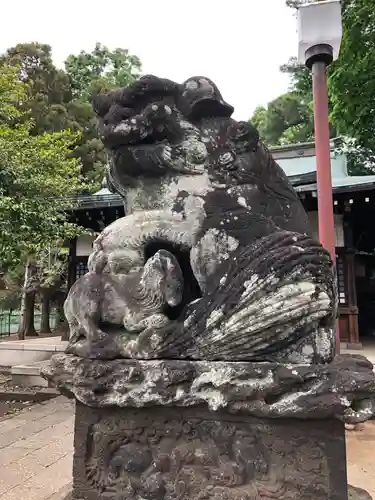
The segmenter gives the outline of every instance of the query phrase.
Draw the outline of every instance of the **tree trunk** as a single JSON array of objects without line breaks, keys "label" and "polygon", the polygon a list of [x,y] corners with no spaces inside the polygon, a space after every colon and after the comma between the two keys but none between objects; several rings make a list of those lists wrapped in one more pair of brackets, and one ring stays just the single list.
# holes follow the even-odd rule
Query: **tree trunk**
[{"label": "tree trunk", "polygon": [[49,297],[47,293],[43,293],[42,296],[41,320],[41,333],[51,333],[50,324],[50,301]]},{"label": "tree trunk", "polygon": [[20,339],[22,340],[26,337],[34,336],[38,336],[38,335],[35,329],[34,322],[35,293],[36,292],[30,292],[28,293],[24,292],[25,297],[23,299],[23,309],[21,310],[19,330],[18,333]]},{"label": "tree trunk", "polygon": [[61,338],[62,341],[68,341],[70,336],[69,327],[68,323],[65,318],[62,324],[61,322],[60,332],[62,333]]},{"label": "tree trunk", "polygon": [[55,330],[62,333],[61,340],[64,341],[68,341],[69,339],[69,328],[64,312],[64,306],[65,296],[62,296],[59,300],[56,306],[56,325]]},{"label": "tree trunk", "polygon": [[32,264],[30,260],[28,260],[25,269],[25,276],[24,283],[21,300],[20,319],[18,332],[18,336],[20,340],[24,340],[28,336],[37,336],[34,324],[35,291],[28,292],[28,285],[33,273],[33,268]]},{"label": "tree trunk", "polygon": [[63,307],[63,303],[60,298],[56,304],[56,329],[60,327],[61,323],[63,323],[65,318]]}]

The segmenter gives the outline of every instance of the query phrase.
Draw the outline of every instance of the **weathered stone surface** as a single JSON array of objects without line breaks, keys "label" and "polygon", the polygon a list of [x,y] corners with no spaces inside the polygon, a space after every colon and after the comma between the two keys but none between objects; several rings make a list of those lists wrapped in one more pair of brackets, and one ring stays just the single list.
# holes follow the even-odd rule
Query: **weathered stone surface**
[{"label": "weathered stone surface", "polygon": [[336,417],[348,423],[356,423],[371,418],[375,410],[375,379],[371,363],[362,356],[338,356],[333,364],[325,365],[284,365],[273,363],[215,362],[171,360],[140,361],[136,360],[117,360],[109,361],[89,360],[69,355],[60,354],[54,356],[48,365],[44,368],[43,375],[64,393],[73,396],[82,403],[94,408],[111,406],[124,407],[205,407],[214,412],[224,410],[230,413],[240,413],[258,417],[273,418],[319,419],[330,417]]},{"label": "weathered stone surface", "polygon": [[367,491],[364,490],[360,488],[349,485],[348,486],[348,500],[372,500],[372,498]]},{"label": "weathered stone surface", "polygon": [[77,403],[74,469],[74,498],[88,500],[123,500],[133,499],[168,500],[176,499],[187,500],[255,500],[259,499],[308,500],[346,500],[347,494],[345,455],[345,436],[343,423],[333,419],[319,421],[269,420],[227,415],[221,412],[215,413],[198,409],[106,409],[93,409]]},{"label": "weathered stone surface", "polygon": [[334,327],[337,309],[337,295],[334,269],[328,252],[318,243],[311,239],[308,219],[298,198],[286,176],[259,139],[259,134],[251,124],[231,119],[233,108],[225,102],[215,84],[206,77],[194,77],[181,84],[146,75],[129,87],[96,98],[94,106],[98,119],[100,135],[110,155],[109,184],[125,198],[126,216],[107,227],[95,242],[89,261],[89,272],[72,287],[64,309],[72,332],[67,352],[90,359],[152,358],[309,363],[325,363],[333,360],[335,342]]},{"label": "weathered stone surface", "polygon": [[267,500],[347,500],[344,423],[362,422],[374,415],[375,381],[371,363],[359,356],[334,357],[337,308],[336,274],[329,253],[311,237],[307,215],[282,169],[277,165],[252,125],[231,119],[233,108],[225,102],[215,84],[206,77],[194,77],[181,84],[147,75],[127,88],[96,97],[94,104],[100,136],[109,153],[108,185],[124,198],[126,216],[107,227],[95,241],[89,261],[89,272],[71,288],[64,308],[72,335],[65,355],[55,355],[43,374],[65,394],[77,398],[73,498],[77,500]]}]

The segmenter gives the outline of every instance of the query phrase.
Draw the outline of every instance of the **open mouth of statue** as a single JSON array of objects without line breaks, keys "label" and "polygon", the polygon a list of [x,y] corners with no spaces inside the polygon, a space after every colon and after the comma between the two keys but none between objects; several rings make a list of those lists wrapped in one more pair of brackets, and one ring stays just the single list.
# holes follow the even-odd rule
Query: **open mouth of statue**
[{"label": "open mouth of statue", "polygon": [[178,134],[161,127],[151,127],[141,123],[133,123],[134,119],[121,122],[114,127],[107,126],[106,134],[106,143],[113,149],[128,147],[154,146],[163,143],[176,144],[182,139]]},{"label": "open mouth of statue", "polygon": [[114,155],[116,165],[127,170],[132,169],[132,176],[137,175],[134,171],[136,165],[139,172],[147,170],[159,176],[166,171],[174,171],[186,175],[202,174],[207,156],[207,146],[200,140],[199,132],[194,126],[183,120],[167,105],[154,105],[148,107],[146,112],[142,111],[132,115],[124,117],[116,124],[104,123],[102,140],[107,148],[111,149]]}]

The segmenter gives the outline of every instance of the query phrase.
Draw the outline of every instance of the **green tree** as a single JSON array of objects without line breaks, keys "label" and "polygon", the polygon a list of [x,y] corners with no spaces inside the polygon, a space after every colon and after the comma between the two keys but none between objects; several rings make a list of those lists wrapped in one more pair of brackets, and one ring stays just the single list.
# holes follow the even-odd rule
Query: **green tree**
[{"label": "green tree", "polygon": [[[343,148],[348,158],[348,168],[350,173],[356,175],[373,174],[375,169],[375,17],[374,5],[372,0],[342,0],[343,37],[339,59],[332,64],[328,70],[329,101],[330,111],[331,130],[332,136],[337,135],[343,137]],[[312,98],[311,91],[311,75],[309,70],[297,64],[296,60],[291,58],[289,62],[282,67],[282,71],[287,72],[291,75],[292,88],[307,100]],[[312,0],[288,0],[286,5],[295,8]]]},{"label": "green tree", "polygon": [[141,68],[141,63],[138,57],[130,54],[127,49],[118,48],[112,51],[98,42],[91,53],[83,51],[76,55],[70,55],[65,62],[65,69],[70,81],[71,87],[74,97],[78,98],[85,101],[91,101],[93,95],[110,90],[114,88],[127,86],[131,83],[139,76]]},{"label": "green tree", "polygon": [[265,143],[271,146],[311,141],[313,137],[313,118],[311,102],[306,102],[297,91],[292,91],[278,97],[268,104],[267,108],[261,107],[256,108],[253,116],[250,121],[258,128],[261,137]]},{"label": "green tree", "polygon": [[312,88],[312,78],[310,70],[305,66],[299,64],[296,57],[291,57],[288,62],[280,67],[281,72],[288,74],[290,77],[290,90],[294,92],[306,103],[312,103],[313,99]]},{"label": "green tree", "polygon": [[101,141],[98,137],[96,119],[94,115],[91,103],[74,99],[67,104],[68,115],[72,120],[70,124],[72,130],[79,132],[79,136],[75,144],[76,148],[73,154],[75,158],[79,159],[82,166],[82,173],[86,180],[86,186],[89,191],[93,191],[98,190],[104,175],[104,171],[107,160],[106,153]]},{"label": "green tree", "polygon": [[112,51],[98,42],[92,52],[81,51],[78,55],[70,55],[65,62],[65,69],[70,83],[73,99],[68,106],[68,112],[70,116],[74,116],[82,135],[75,154],[80,157],[83,165],[83,174],[98,187],[103,178],[107,157],[103,146],[97,135],[96,121],[91,104],[94,95],[116,88],[127,86],[137,78],[141,69],[141,64],[139,58],[130,54],[128,50],[119,48]]},{"label": "green tree", "polygon": [[76,135],[68,131],[33,135],[31,122],[27,120],[28,85],[19,79],[19,69],[2,65],[0,71],[0,237],[0,270],[2,274],[6,273],[22,264],[26,264],[26,270],[23,291],[23,311],[27,311],[24,331],[32,324],[32,313],[34,305],[35,290],[33,285],[38,259],[46,247],[58,249],[66,239],[70,239],[80,231],[77,226],[69,222],[67,212],[72,207],[68,196],[74,196],[81,188],[79,161],[71,157],[71,151],[77,139]]},{"label": "green tree", "polygon": [[95,177],[89,174],[95,166],[96,157],[95,152],[91,153],[89,141],[96,135],[96,128],[93,113],[90,104],[73,100],[73,96],[69,78],[65,71],[57,69],[53,63],[51,47],[45,44],[34,43],[19,44],[9,49],[0,59],[0,68],[10,66],[17,69],[20,81],[25,84],[27,100],[17,106],[20,114],[17,118],[18,123],[28,121],[30,125],[30,134],[37,135],[46,132],[60,132],[67,129],[77,133],[75,148],[71,147],[73,157],[80,159],[83,174],[89,178]]},{"label": "green tree", "polygon": [[126,49],[117,49],[110,51],[99,43],[91,53],[83,52],[77,55],[70,55],[66,62],[66,71],[58,69],[53,65],[51,46],[35,42],[20,44],[8,49],[4,55],[0,57],[0,66],[11,66],[17,69],[20,81],[27,84],[27,103],[19,103],[19,109],[22,113],[18,120],[30,120],[30,133],[34,135],[50,132],[60,132],[68,129],[74,132],[78,132],[71,156],[80,160],[82,172],[88,182],[86,188],[91,184],[90,191],[99,188],[107,159],[105,151],[97,135],[96,122],[91,104],[92,94],[129,84],[139,75],[140,63],[138,58],[129,54]]},{"label": "green tree", "polygon": [[343,10],[343,37],[339,60],[333,65],[329,75],[329,83],[332,106],[331,117],[340,134],[355,139],[358,145],[368,151],[374,156],[375,152],[375,12],[373,0],[344,0],[342,4]]},{"label": "green tree", "polygon": [[22,288],[22,284],[24,277],[24,266],[20,265],[10,269],[5,273],[2,274],[2,277],[0,289],[0,311],[5,311],[18,310],[20,306]]},{"label": "green tree", "polygon": [[60,300],[60,297],[65,297],[66,293],[66,283],[68,267],[68,261],[67,259],[69,251],[67,248],[56,248],[46,247],[39,253],[37,262],[36,271],[34,278],[34,287],[37,292],[41,307],[41,331],[44,333],[51,333],[50,317],[51,306]]},{"label": "green tree", "polygon": [[20,107],[21,115],[17,118],[25,120],[33,119],[29,131],[34,135],[46,132],[58,132],[69,128],[74,129],[69,122],[70,118],[67,113],[66,104],[72,97],[69,80],[65,72],[56,68],[53,64],[50,45],[35,43],[24,43],[8,49],[4,55],[0,57],[0,67],[10,67],[17,68],[19,80],[26,84],[25,89],[27,99]]}]

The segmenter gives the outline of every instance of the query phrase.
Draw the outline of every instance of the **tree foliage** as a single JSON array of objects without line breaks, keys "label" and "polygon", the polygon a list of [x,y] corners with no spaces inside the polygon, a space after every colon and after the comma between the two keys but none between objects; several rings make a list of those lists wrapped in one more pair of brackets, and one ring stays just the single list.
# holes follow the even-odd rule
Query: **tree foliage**
[{"label": "tree foliage", "polygon": [[0,67],[10,67],[17,68],[19,80],[25,84],[25,91],[27,98],[20,110],[24,112],[20,115],[25,120],[32,118],[32,125],[29,131],[35,135],[46,131],[59,132],[67,128],[69,118],[65,105],[71,98],[68,76],[53,65],[50,45],[35,43],[24,43],[8,49],[0,59]]},{"label": "tree foliage", "polygon": [[19,265],[9,269],[6,274],[2,274],[2,280],[0,288],[0,311],[6,311],[17,310],[20,305],[22,289],[22,285],[24,278],[24,266]]},{"label": "tree foliage", "polygon": [[28,85],[18,79],[18,70],[3,65],[0,74],[0,113],[2,118],[0,125],[0,269],[4,270],[15,266],[28,256],[37,254],[48,245],[55,246],[76,233],[77,228],[68,222],[66,211],[70,206],[67,196],[76,194],[81,187],[79,176],[80,166],[77,160],[71,157],[71,150],[77,138],[75,134],[68,131],[58,132],[47,132],[37,135],[33,134],[33,124],[25,118],[26,111],[20,111],[17,104],[22,104],[22,108],[27,109]]},{"label": "tree foliage", "polygon": [[343,37],[340,55],[339,59],[330,72],[329,77],[330,94],[332,105],[331,117],[340,134],[355,139],[359,146],[375,155],[375,8],[372,0],[344,0],[342,4],[343,10]]},{"label": "tree foliage", "polygon": [[[328,70],[329,104],[331,132],[331,137],[339,136],[343,137],[342,150],[347,155],[349,172],[356,175],[371,174],[375,171],[375,14],[373,0],[342,0],[343,37],[339,59],[332,64]],[[290,58],[288,62],[281,67],[281,71],[290,75],[291,81],[290,92],[279,97],[265,108],[258,108],[252,119],[258,126],[264,139],[271,145],[285,144],[291,142],[302,142],[313,139],[313,104],[311,72],[303,66],[299,65],[296,58]],[[291,104],[294,100],[294,112],[303,111],[302,115],[306,121],[290,128]],[[286,0],[288,7],[298,8],[302,4],[311,3],[312,0]],[[275,101],[277,109],[275,114]]]},{"label": "tree foliage", "polygon": [[131,55],[128,50],[119,48],[112,51],[98,42],[91,53],[82,51],[77,55],[70,55],[65,62],[65,70],[69,81],[73,99],[68,106],[69,114],[75,117],[82,135],[76,153],[81,159],[83,166],[83,172],[88,180],[96,182],[97,187],[102,180],[107,157],[102,143],[98,138],[95,119],[91,104],[93,97],[98,93],[105,92],[114,88],[126,86],[133,82],[139,75],[141,64],[138,57]]},{"label": "tree foliage", "polygon": [[261,107],[257,107],[250,121],[258,128],[261,137],[266,144],[273,146],[311,141],[313,137],[313,120],[312,107],[310,102],[304,102],[297,91],[292,91],[280,96],[268,104],[267,108]]},{"label": "tree foliage", "polygon": [[[313,102],[311,76],[310,72],[304,67],[299,65],[296,58],[290,58],[289,61],[279,69],[284,73],[290,74],[290,85],[289,92],[281,95],[268,104],[267,108],[257,108],[251,121],[258,126],[261,135],[265,142],[272,146],[309,142],[313,140],[314,136],[314,125]],[[310,0],[287,0],[286,4],[290,7],[296,8],[303,3],[308,3]],[[257,123],[260,117],[262,118],[261,123]]]},{"label": "tree foliage", "polygon": [[140,62],[138,58],[128,53],[127,49],[116,49],[112,51],[98,43],[91,53],[83,52],[68,57],[65,66],[65,70],[57,69],[53,63],[51,46],[34,42],[20,44],[8,49],[0,59],[0,68],[6,66],[16,68],[21,82],[27,85],[27,103],[20,103],[19,107],[23,121],[29,120],[31,135],[37,135],[46,132],[61,132],[68,129],[76,134],[72,156],[80,161],[82,172],[87,181],[91,182],[93,191],[98,188],[103,177],[104,168],[107,160],[103,146],[97,135],[96,123],[91,104],[93,94],[111,89],[117,86],[125,86],[136,79],[140,70]]},{"label": "tree foliage", "polygon": [[84,101],[90,101],[95,94],[108,91],[114,88],[127,86],[135,80],[139,75],[141,68],[141,63],[138,57],[130,54],[127,49],[118,48],[112,51],[98,42],[91,53],[82,51],[77,55],[70,55],[65,62],[65,69],[69,78],[73,96]]},{"label": "tree foliage", "polygon": [[290,87],[291,91],[295,92],[303,102],[308,103],[312,103],[313,99],[312,88],[312,81],[311,72],[304,66],[299,64],[296,57],[291,57],[288,62],[280,67],[280,71],[289,75],[290,77]]},{"label": "tree foliage", "polygon": [[[23,338],[27,335],[35,335],[33,312],[36,298],[42,302],[42,327],[49,331],[49,310],[51,302],[55,300],[62,306],[66,273],[66,258],[63,254],[63,242],[79,232],[79,228],[68,222],[67,211],[71,206],[68,197],[89,189],[97,189],[102,179],[107,158],[102,144],[97,135],[96,123],[91,104],[91,98],[95,93],[126,85],[136,79],[140,70],[140,60],[123,49],[110,51],[98,43],[92,53],[82,52],[78,55],[70,55],[63,71],[53,64],[51,47],[45,44],[33,43],[23,43],[9,49],[0,58],[0,307],[21,307],[19,336]],[[80,182],[80,177],[84,177],[86,182]]]},{"label": "tree foliage", "polygon": [[[350,174],[362,175],[374,173],[375,167],[375,42],[375,12],[373,0],[341,0],[342,10],[343,36],[339,59],[328,68],[329,101],[331,128],[332,135],[340,135],[343,139],[343,151],[347,155]],[[281,69],[291,75],[292,88],[304,99],[312,99],[311,88],[311,76],[309,70],[298,65],[296,59],[292,58]],[[298,8],[301,4],[310,3],[312,0],[289,0],[285,3],[291,7]]]}]

